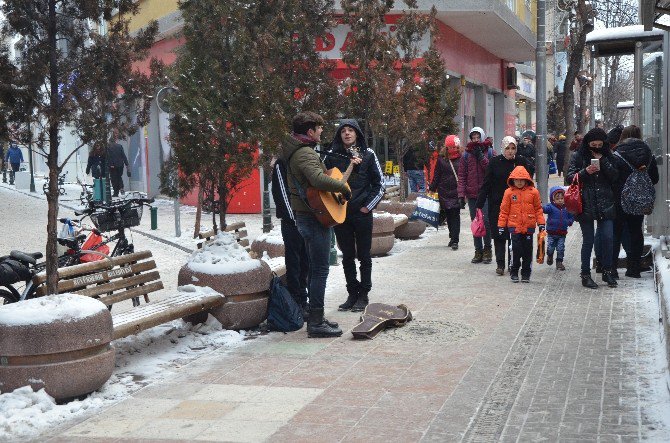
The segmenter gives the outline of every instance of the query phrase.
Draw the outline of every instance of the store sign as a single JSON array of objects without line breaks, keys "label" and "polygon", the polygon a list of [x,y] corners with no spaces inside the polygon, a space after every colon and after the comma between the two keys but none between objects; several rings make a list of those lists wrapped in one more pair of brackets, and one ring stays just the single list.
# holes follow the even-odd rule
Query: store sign
[{"label": "store sign", "polygon": [[[353,42],[353,34],[349,25],[345,24],[339,24],[323,37],[317,37],[315,44],[315,48],[322,58],[327,59],[342,59],[342,54]],[[426,33],[418,43],[419,53],[422,53],[428,50],[430,46],[430,33]],[[385,33],[393,33],[397,32],[397,26],[394,24],[387,24]],[[403,56],[404,52],[399,49],[400,55]]]},{"label": "store sign", "polygon": [[385,174],[390,175],[393,173],[393,161],[386,161],[385,164]]}]

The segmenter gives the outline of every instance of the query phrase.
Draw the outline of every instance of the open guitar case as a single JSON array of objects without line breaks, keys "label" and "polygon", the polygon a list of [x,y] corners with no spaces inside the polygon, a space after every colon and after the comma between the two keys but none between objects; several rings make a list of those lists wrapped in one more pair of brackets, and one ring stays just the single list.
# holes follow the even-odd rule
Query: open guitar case
[{"label": "open guitar case", "polygon": [[352,333],[355,339],[373,339],[383,330],[390,327],[398,327],[403,326],[413,318],[410,310],[403,304],[396,306],[380,303],[372,303],[367,305],[361,317],[361,322],[352,329]]}]

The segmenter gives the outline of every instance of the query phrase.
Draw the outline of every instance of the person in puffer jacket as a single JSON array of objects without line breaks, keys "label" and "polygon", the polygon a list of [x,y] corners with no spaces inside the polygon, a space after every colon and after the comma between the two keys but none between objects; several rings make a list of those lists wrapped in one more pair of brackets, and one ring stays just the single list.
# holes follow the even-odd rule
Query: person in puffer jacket
[{"label": "person in puffer jacket", "polygon": [[535,187],[530,175],[524,166],[516,166],[508,178],[508,188],[504,194],[497,225],[500,235],[506,230],[511,234],[512,250],[512,264],[510,268],[510,278],[516,284],[519,280],[519,269],[521,269],[521,281],[528,284],[531,273],[531,265],[533,257],[533,234],[537,225],[540,231],[545,230],[545,221],[539,192]]},{"label": "person in puffer jacket", "polygon": [[[460,161],[458,172],[458,195],[461,208],[465,208],[466,200],[472,221],[476,215],[478,194],[483,184],[486,171],[490,159],[494,153],[490,142],[486,140],[486,135],[483,129],[475,126],[470,132],[469,136],[470,140]],[[485,237],[474,237],[475,254],[470,263],[491,263],[492,259],[491,239],[489,223],[489,213],[488,208],[485,204],[482,208],[487,232]]]},{"label": "person in puffer jacket", "polygon": [[569,226],[572,226],[574,219],[573,215],[568,212],[564,205],[564,200],[565,190],[559,186],[551,187],[550,194],[550,203],[543,207],[543,211],[548,215],[547,220],[547,265],[553,265],[553,252],[557,251],[556,265],[556,269],[561,271],[565,270],[563,263],[565,248],[565,241]]}]

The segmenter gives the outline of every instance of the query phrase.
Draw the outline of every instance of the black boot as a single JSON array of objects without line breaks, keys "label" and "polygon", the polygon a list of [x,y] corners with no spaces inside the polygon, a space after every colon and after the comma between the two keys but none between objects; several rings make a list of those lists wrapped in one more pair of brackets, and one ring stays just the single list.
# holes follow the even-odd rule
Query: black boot
[{"label": "black boot", "polygon": [[323,312],[324,314],[324,309],[317,309],[311,308],[307,326],[308,338],[321,338],[338,337],[342,335],[342,330],[337,327],[331,327],[324,319]]},{"label": "black boot", "polygon": [[341,311],[348,311],[352,309],[352,308],[355,304],[358,298],[358,292],[356,291],[350,291],[346,301],[343,304],[339,305],[338,310]]},{"label": "black boot", "polygon": [[305,320],[309,318],[309,313],[310,309],[309,304],[306,300],[305,302],[301,304],[302,311],[303,315],[303,317]]},{"label": "black boot", "polygon": [[358,299],[354,305],[351,309],[351,312],[360,312],[364,311],[369,302],[368,294],[366,293],[361,293],[358,298]]},{"label": "black boot", "polygon": [[595,272],[598,273],[602,273],[603,269],[601,264],[600,261],[596,259],[595,262]]},{"label": "black boot", "polygon": [[607,270],[603,269],[602,278],[603,282],[607,283],[608,287],[613,288],[617,287],[617,283],[616,279],[613,278],[611,270]]},{"label": "black boot", "polygon": [[594,289],[598,288],[597,282],[596,284],[591,277],[590,273],[587,274],[581,274],[582,286],[589,288]]},{"label": "black boot", "polygon": [[625,274],[625,276],[633,278],[641,278],[640,269],[640,260],[636,261],[632,260],[628,259],[630,260],[627,260],[627,270]]},{"label": "black boot", "polygon": [[619,271],[615,268],[612,268],[611,271],[611,276],[615,279],[617,280],[620,279],[618,272]]}]

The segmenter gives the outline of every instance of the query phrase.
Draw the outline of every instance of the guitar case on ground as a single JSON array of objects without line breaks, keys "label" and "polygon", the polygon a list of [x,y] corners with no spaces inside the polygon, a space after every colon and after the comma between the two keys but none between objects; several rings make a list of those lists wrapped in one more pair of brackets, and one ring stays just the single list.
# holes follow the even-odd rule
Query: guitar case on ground
[{"label": "guitar case on ground", "polygon": [[352,329],[353,336],[357,339],[372,339],[376,336],[383,330],[389,327],[398,327],[403,326],[413,318],[411,312],[406,305],[403,304],[396,306],[380,303],[369,303],[365,309],[361,318],[361,322]]}]

